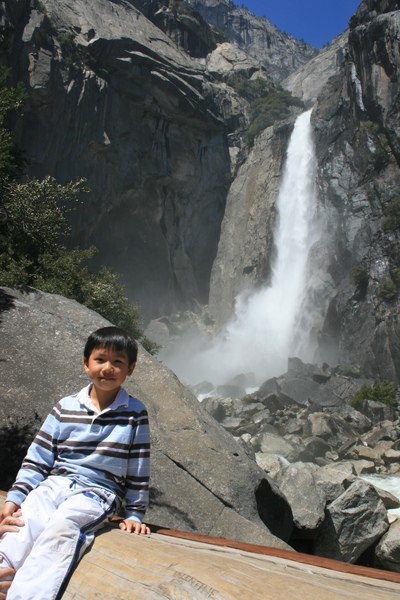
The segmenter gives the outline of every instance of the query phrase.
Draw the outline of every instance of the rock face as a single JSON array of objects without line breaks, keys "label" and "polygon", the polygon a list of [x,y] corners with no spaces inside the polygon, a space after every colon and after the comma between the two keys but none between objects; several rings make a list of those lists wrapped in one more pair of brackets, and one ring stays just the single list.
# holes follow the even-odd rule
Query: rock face
[{"label": "rock face", "polygon": [[303,41],[295,40],[292,36],[280,31],[265,17],[260,18],[254,15],[245,7],[240,8],[229,0],[190,0],[191,4],[197,9],[207,22],[213,24],[225,33],[229,39],[261,62],[277,83],[298,69],[316,55],[317,51]]},{"label": "rock face", "polygon": [[[400,263],[400,248],[396,220],[386,220],[390,210],[396,211],[396,198],[400,187],[399,114],[398,90],[400,62],[396,40],[400,22],[400,13],[396,3],[382,2],[362,2],[346,33],[305,67],[297,80],[297,73],[284,84],[310,102],[316,101],[311,116],[317,161],[317,210],[322,233],[320,240],[311,252],[309,270],[316,292],[313,296],[314,325],[310,326],[312,341],[316,341],[314,360],[319,363],[359,364],[365,377],[400,382],[400,334],[398,320],[398,271]],[[263,132],[230,189],[217,255],[212,270],[210,292],[210,306],[217,319],[225,320],[233,311],[235,295],[250,285],[268,284],[268,273],[273,255],[274,206],[284,151],[290,128],[279,152],[273,153],[276,132],[283,131],[277,126],[273,133]],[[241,201],[250,196],[252,205],[242,212]],[[233,233],[240,232],[241,245],[236,245]],[[319,75],[320,82],[316,83],[314,74]],[[267,140],[265,151],[261,145]]]},{"label": "rock face", "polygon": [[397,3],[383,2],[363,2],[350,24],[347,55],[339,75],[331,80],[316,104],[312,114],[319,166],[318,181],[321,208],[325,218],[327,256],[324,264],[315,265],[315,269],[324,274],[328,273],[331,280],[331,297],[320,338],[319,359],[329,362],[357,362],[370,377],[399,381],[398,309],[397,270],[399,263],[398,231],[395,224],[385,225],[385,218],[397,195],[400,182],[398,137],[399,129],[399,106],[397,94],[392,92],[398,87],[400,62],[396,44],[391,44],[397,35],[400,19]]},{"label": "rock face", "polygon": [[397,319],[400,252],[397,225],[385,226],[388,208],[395,209],[400,180],[398,81],[400,60],[396,41],[400,18],[397,4],[388,0],[363,1],[345,33],[316,56],[314,51],[277,30],[265,19],[260,19],[224,0],[198,0],[187,7],[159,9],[153,1],[86,2],[79,0],[71,5],[48,0],[36,4],[27,0],[6,1],[0,10],[5,24],[13,26],[11,67],[30,92],[23,127],[18,131],[19,141],[28,151],[30,175],[53,175],[62,183],[77,176],[86,176],[92,193],[84,199],[73,220],[73,243],[97,245],[96,266],[108,265],[122,273],[129,297],[138,302],[146,320],[208,303],[218,323],[223,323],[232,313],[236,293],[268,282],[274,250],[275,200],[293,119],[261,132],[251,151],[243,147],[244,131],[248,123],[248,104],[225,83],[230,75],[274,77],[292,74],[284,85],[313,106],[312,118],[317,160],[318,214],[323,228],[322,243],[313,250],[310,268],[315,286],[315,322],[310,326],[316,362],[360,364],[364,376],[400,381],[400,333]]},{"label": "rock face", "polygon": [[349,31],[347,30],[335,39],[327,48],[321,50],[316,56],[282,81],[282,86],[296,96],[301,97],[308,106],[314,105],[318,97],[325,88],[330,77],[336,75],[340,69],[345,58]]},{"label": "rock face", "polygon": [[210,312],[218,322],[224,323],[232,313],[233,302],[238,293],[252,287],[258,282],[267,280],[270,272],[270,263],[273,250],[273,232],[275,221],[275,200],[277,195],[282,167],[288,142],[293,126],[293,122],[286,122],[278,126],[267,128],[257,139],[246,161],[241,165],[229,191],[217,254],[213,266],[211,276],[209,303]]},{"label": "rock face", "polygon": [[211,267],[216,251],[230,176],[230,162],[224,111],[232,121],[232,90],[214,84],[206,73],[204,65],[194,60],[129,2],[86,2],[82,0],[69,4],[49,0],[36,4],[26,0],[11,0],[1,8],[1,16],[15,31],[13,38],[12,65],[16,78],[24,81],[29,97],[19,141],[30,159],[29,174],[40,177],[50,174],[62,183],[79,176],[86,176],[91,192],[78,209],[73,221],[73,241],[81,245],[93,243],[99,248],[96,264],[112,266],[121,272],[130,298],[139,303],[145,316],[159,314],[207,300]]},{"label": "rock face", "polygon": [[[229,87],[216,81],[228,75],[227,64],[232,74],[249,76],[266,71],[262,64],[287,63],[286,75],[315,54],[313,49],[276,30],[271,24],[234,9],[230,38],[205,21],[196,8],[187,3],[176,3],[159,8],[155,2],[125,0],[92,2],[80,0],[71,4],[55,1],[6,0],[0,11],[4,24],[13,31],[11,64],[16,80],[24,82],[29,98],[18,137],[29,158],[28,174],[41,178],[49,173],[61,183],[84,176],[92,192],[84,198],[73,219],[73,242],[82,245],[95,244],[99,250],[93,267],[110,266],[121,272],[129,298],[138,303],[145,319],[208,303],[211,267],[216,254],[227,193],[235,163],[235,150],[230,157],[228,146],[236,143],[227,137],[247,125],[246,104]],[[230,39],[236,44],[223,44],[223,51],[217,45]]]},{"label": "rock face", "polygon": [[[151,504],[146,518],[149,523],[180,529],[239,539],[247,542],[289,548],[281,538],[288,539],[292,528],[291,509],[278,487],[246,453],[228,433],[202,408],[197,400],[178,380],[172,372],[141,350],[134,380],[126,383],[127,391],[141,399],[148,409],[151,423],[152,451],[151,474]],[[0,409],[2,447],[6,436],[10,444],[14,443],[15,426],[30,434],[33,426],[36,432],[44,418],[58,399],[83,387],[88,382],[82,370],[82,354],[85,341],[90,332],[108,323],[100,316],[73,301],[39,292],[31,291],[22,293],[1,288],[1,344],[0,379],[2,401]]]},{"label": "rock face", "polygon": [[[372,486],[362,481],[356,481],[327,508],[327,516],[316,540],[315,550],[318,555],[354,563],[360,555],[385,533],[389,527],[386,516],[386,510],[377,493]],[[351,513],[351,519],[347,518]]]}]

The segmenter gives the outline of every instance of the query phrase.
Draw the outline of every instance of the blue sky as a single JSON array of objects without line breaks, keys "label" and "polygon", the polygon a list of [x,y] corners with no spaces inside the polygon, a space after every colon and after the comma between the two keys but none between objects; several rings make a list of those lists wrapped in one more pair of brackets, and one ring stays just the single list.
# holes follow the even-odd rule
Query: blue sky
[{"label": "blue sky", "polygon": [[362,0],[246,0],[240,1],[234,0],[237,6],[241,7],[242,3],[252,12],[258,16],[264,16],[280,29],[298,39],[303,39],[314,47],[319,48],[330,41],[346,29],[349,19],[356,11]]}]

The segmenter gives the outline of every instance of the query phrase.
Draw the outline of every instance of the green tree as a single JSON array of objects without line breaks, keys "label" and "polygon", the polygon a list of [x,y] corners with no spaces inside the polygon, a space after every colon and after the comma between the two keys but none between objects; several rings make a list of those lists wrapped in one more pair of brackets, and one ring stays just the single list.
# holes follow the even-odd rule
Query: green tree
[{"label": "green tree", "polygon": [[1,184],[0,193],[5,183],[22,175],[24,164],[23,154],[15,140],[15,136],[7,126],[7,122],[14,116],[20,114],[26,101],[26,94],[21,84],[11,88],[7,84],[10,74],[10,70],[0,66],[0,186]]},{"label": "green tree", "polygon": [[88,264],[98,250],[93,246],[83,249],[76,247],[68,249],[65,243],[70,234],[69,213],[76,208],[83,194],[89,192],[82,178],[64,185],[58,184],[55,179],[48,177],[41,181],[35,178],[27,178],[23,181],[19,181],[24,160],[11,131],[7,127],[6,122],[11,113],[17,111],[22,107],[25,98],[22,88],[5,88],[5,71],[0,90],[0,184],[1,194],[0,217],[0,285],[12,287],[22,284],[29,285],[48,292],[55,293],[74,299],[99,313],[114,324],[122,327],[139,340],[149,352],[155,354],[160,346],[143,337],[142,321],[138,308],[128,300],[120,275],[104,267],[97,273],[90,271]]}]

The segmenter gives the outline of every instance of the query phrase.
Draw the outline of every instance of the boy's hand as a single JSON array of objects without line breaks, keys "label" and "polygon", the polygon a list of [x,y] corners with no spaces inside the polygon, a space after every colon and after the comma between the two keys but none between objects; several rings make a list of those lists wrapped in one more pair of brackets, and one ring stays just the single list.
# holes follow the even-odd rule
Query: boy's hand
[{"label": "boy's hand", "polygon": [[[8,516],[4,518],[1,522],[0,527],[0,537],[7,532],[18,532],[20,527],[24,526],[24,522],[19,518],[17,518],[21,516],[22,512],[19,508],[12,516]],[[2,557],[0,555],[0,562]]]},{"label": "boy's hand", "polygon": [[2,522],[6,517],[11,516],[17,511],[20,509],[19,505],[15,504],[15,503],[10,501],[6,501],[4,504],[2,511],[0,515],[0,522]]},{"label": "boy's hand", "polygon": [[150,536],[150,528],[143,523],[140,523],[136,521],[130,520],[124,520],[119,523],[119,528],[128,532],[129,533],[134,533],[138,535],[145,535]]},{"label": "boy's hand", "polygon": [[[1,569],[0,572],[0,600],[2,600],[6,599],[7,592],[9,589],[11,585],[13,579],[9,580],[3,581],[3,578],[7,578],[9,577],[13,578],[15,574],[15,570],[11,568],[7,567],[8,568]],[[3,558],[1,555],[0,559],[0,563],[1,562]]]}]

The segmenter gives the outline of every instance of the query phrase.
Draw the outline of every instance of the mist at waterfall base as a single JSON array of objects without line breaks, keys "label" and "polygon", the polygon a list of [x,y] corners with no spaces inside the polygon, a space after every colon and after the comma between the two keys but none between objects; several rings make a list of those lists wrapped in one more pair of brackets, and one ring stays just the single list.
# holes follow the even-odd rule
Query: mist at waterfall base
[{"label": "mist at waterfall base", "polygon": [[202,381],[209,381],[215,386],[227,383],[240,374],[254,374],[254,384],[258,386],[269,377],[278,376],[287,371],[288,356],[297,356],[307,361],[311,359],[313,351],[309,344],[309,333],[313,317],[313,308],[309,301],[311,296],[308,260],[310,249],[319,237],[316,215],[315,181],[316,166],[310,121],[310,110],[297,118],[290,140],[276,204],[278,213],[277,226],[274,237],[276,259],[273,265],[270,285],[241,294],[236,298],[234,315],[218,336],[211,341],[196,339],[182,339],[176,352],[162,360],[185,382],[194,385]]}]

